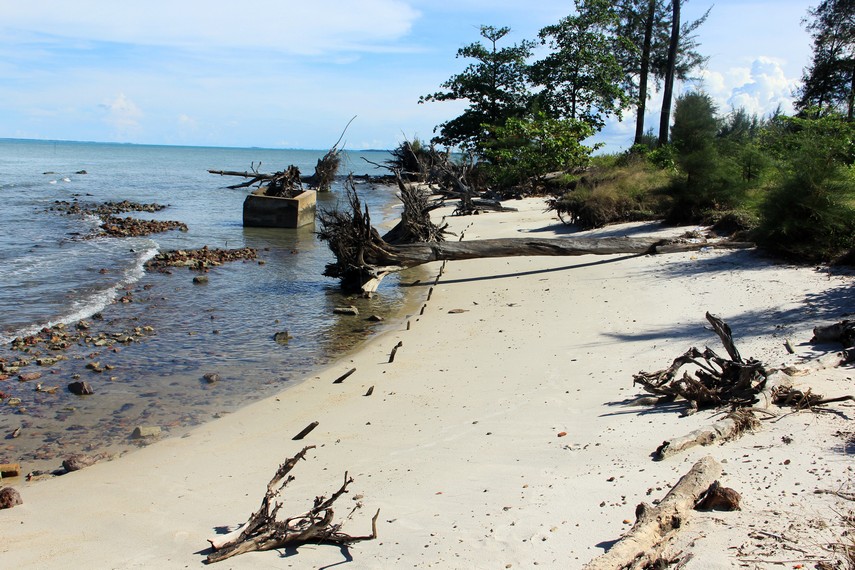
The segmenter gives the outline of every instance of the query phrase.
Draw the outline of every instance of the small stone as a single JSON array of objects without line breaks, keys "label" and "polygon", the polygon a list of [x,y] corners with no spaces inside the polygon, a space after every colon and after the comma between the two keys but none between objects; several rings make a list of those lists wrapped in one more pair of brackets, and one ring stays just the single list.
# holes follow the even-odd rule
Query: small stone
[{"label": "small stone", "polygon": [[209,280],[208,276],[204,275],[200,275],[193,278],[193,283],[196,284],[206,284],[210,281]]},{"label": "small stone", "polygon": [[131,435],[132,439],[138,439],[159,437],[161,434],[161,428],[158,426],[137,426],[133,431]]},{"label": "small stone", "polygon": [[25,373],[20,374],[18,378],[22,382],[30,381],[35,380],[41,378],[42,374],[41,372],[31,372]]},{"label": "small stone", "polygon": [[94,394],[94,390],[88,382],[84,381],[76,381],[78,382],[73,382],[68,385],[68,389],[72,394],[79,395],[90,395]]},{"label": "small stone", "polygon": [[557,433],[557,437],[565,437],[567,434],[568,433],[564,431]]},{"label": "small stone", "polygon": [[336,307],[332,310],[334,314],[350,315],[358,315],[359,311],[357,307],[351,305],[346,307]]},{"label": "small stone", "polygon": [[14,506],[23,504],[20,494],[17,490],[11,487],[7,487],[0,489],[0,509],[6,509],[14,507]]},{"label": "small stone", "polygon": [[219,374],[215,373],[206,373],[203,377],[203,378],[207,383],[212,384],[217,382],[221,379],[220,378]]}]

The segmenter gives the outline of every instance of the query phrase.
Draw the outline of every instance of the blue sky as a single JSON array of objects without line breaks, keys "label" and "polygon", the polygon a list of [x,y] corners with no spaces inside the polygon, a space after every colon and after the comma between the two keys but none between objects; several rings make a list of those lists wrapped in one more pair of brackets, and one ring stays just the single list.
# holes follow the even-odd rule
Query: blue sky
[{"label": "blue sky", "polygon": [[[458,48],[479,39],[478,25],[511,26],[510,42],[534,38],[538,30],[571,13],[572,1],[449,0],[243,0],[239,3],[209,0],[0,0],[0,137],[248,147],[327,148],[335,142],[347,121],[356,116],[345,138],[348,149],[390,148],[406,137],[431,138],[434,126],[457,115],[466,104],[456,102],[417,104],[419,96],[436,91],[441,83],[468,63],[454,58]],[[751,1],[689,0],[683,7],[684,19],[697,17],[712,6],[708,22],[699,30],[700,52],[711,57],[698,79],[725,112],[735,105],[760,113],[791,109],[792,92],[810,58],[810,39],[800,23],[811,3],[792,0]],[[634,128],[631,111],[623,123],[612,121],[598,138],[613,152],[630,145]],[[655,95],[648,107],[655,110],[662,101]]]}]

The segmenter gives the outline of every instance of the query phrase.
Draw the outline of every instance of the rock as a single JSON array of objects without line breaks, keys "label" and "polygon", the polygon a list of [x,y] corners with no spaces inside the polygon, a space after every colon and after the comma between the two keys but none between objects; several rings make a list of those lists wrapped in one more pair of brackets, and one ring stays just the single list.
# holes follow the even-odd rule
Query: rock
[{"label": "rock", "polygon": [[287,331],[281,331],[274,334],[273,339],[276,342],[280,344],[286,344],[294,337]]},{"label": "rock", "polygon": [[352,315],[358,315],[359,311],[357,307],[353,306],[349,306],[347,307],[337,307],[333,309],[333,314]]},{"label": "rock", "polygon": [[368,321],[376,322],[380,322],[384,321],[384,317],[377,315],[372,315],[367,318]]},{"label": "rock", "polygon": [[221,379],[220,378],[219,374],[215,373],[206,373],[203,377],[203,378],[207,383],[212,384],[217,382]]},{"label": "rock", "polygon": [[132,439],[136,439],[153,438],[161,436],[161,428],[158,426],[137,426],[133,431],[131,435]]},{"label": "rock", "polygon": [[78,454],[69,457],[62,461],[62,468],[67,472],[73,472],[90,466],[96,463],[97,461],[96,457]]},{"label": "rock", "polygon": [[193,283],[196,284],[206,284],[210,281],[209,280],[208,276],[202,275],[198,276],[193,277]]},{"label": "rock", "polygon": [[20,494],[17,490],[11,487],[7,487],[0,489],[0,509],[6,509],[14,507],[14,506],[23,504]]},{"label": "rock", "polygon": [[18,376],[19,380],[23,382],[35,380],[41,378],[42,374],[41,372],[30,372],[28,373],[23,373]]},{"label": "rock", "polygon": [[68,390],[72,393],[76,395],[90,395],[94,394],[94,390],[88,382],[84,381],[76,381],[78,382],[73,382],[68,385]]},{"label": "rock", "polygon": [[101,367],[100,362],[90,362],[86,364],[86,368],[99,373],[104,371]]},{"label": "rock", "polygon": [[89,173],[84,169],[82,170],[76,171],[75,174],[84,175]]}]

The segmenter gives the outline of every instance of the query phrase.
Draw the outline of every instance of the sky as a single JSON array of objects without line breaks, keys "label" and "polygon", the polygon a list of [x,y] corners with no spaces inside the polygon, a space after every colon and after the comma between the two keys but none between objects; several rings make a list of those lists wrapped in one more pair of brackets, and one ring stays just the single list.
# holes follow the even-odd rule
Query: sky
[{"label": "sky", "polygon": [[[327,149],[333,145],[350,119],[355,117],[342,142],[347,149],[392,148],[406,138],[431,139],[435,126],[460,114],[466,102],[418,103],[419,97],[437,91],[441,83],[467,66],[467,60],[455,58],[458,48],[479,40],[479,25],[510,26],[509,44],[535,38],[539,30],[572,13],[572,0],[240,0],[0,0],[0,138],[15,138],[206,146]],[[688,0],[683,7],[683,20],[695,19],[711,8],[707,22],[698,30],[699,51],[710,58],[692,81],[677,86],[677,93],[701,87],[712,96],[723,114],[738,106],[763,115],[779,107],[791,112],[792,93],[811,57],[811,42],[801,23],[813,2],[790,0]],[[612,120],[596,138],[614,153],[631,145],[634,130],[633,111],[627,113],[623,122]],[[659,95],[653,94],[648,125],[658,125]]]}]

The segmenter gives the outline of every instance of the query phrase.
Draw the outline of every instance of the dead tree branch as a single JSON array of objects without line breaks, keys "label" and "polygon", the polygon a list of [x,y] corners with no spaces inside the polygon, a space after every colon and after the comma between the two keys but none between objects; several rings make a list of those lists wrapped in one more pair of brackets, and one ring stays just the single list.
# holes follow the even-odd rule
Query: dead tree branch
[{"label": "dead tree branch", "polygon": [[354,481],[345,472],[343,485],[328,498],[321,496],[315,498],[312,508],[302,514],[277,521],[277,515],[283,504],[279,499],[282,491],[288,483],[294,480],[291,471],[313,446],[307,446],[293,457],[281,464],[268,484],[259,508],[239,530],[224,537],[209,539],[214,552],[208,555],[206,563],[218,562],[246,552],[272,550],[288,545],[299,545],[307,542],[345,545],[376,538],[378,511],[372,519],[372,531],[370,535],[352,536],[342,532],[340,523],[333,523],[334,513],[332,507],[335,501],[347,491],[347,486]]},{"label": "dead tree branch", "polygon": [[636,507],[636,522],[628,532],[604,554],[585,565],[585,570],[610,570],[632,568],[644,568],[657,558],[656,554],[660,549],[660,545],[671,539],[681,528],[697,503],[699,498],[721,474],[723,468],[714,458],[707,456],[698,461],[677,483],[655,508],[643,502]]}]

